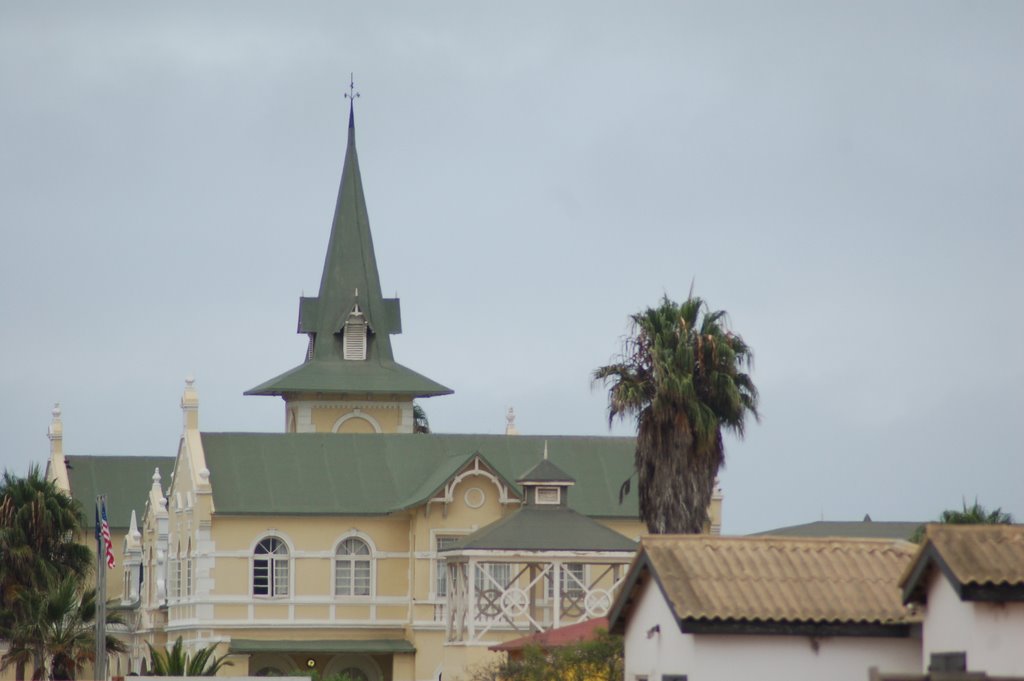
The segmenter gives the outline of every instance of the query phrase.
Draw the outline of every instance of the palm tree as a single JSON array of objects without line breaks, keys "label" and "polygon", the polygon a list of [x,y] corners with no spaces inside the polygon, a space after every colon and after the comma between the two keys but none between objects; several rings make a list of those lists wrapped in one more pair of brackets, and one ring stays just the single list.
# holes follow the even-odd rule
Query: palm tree
[{"label": "palm tree", "polygon": [[[745,370],[752,365],[752,352],[740,336],[728,331],[725,311],[710,311],[703,299],[691,295],[680,305],[664,297],[660,305],[632,315],[632,335],[627,338],[619,362],[598,368],[592,377],[608,385],[609,425],[616,419],[635,415],[637,427],[635,465],[638,478],[640,515],[652,533],[698,533],[705,530],[715,478],[724,461],[723,428],[743,437],[747,414],[758,420],[758,391]],[[629,493],[629,480],[623,484],[622,494]]]},{"label": "palm tree", "polygon": [[413,403],[413,421],[414,425],[413,430],[414,433],[430,434],[431,430],[430,429],[429,420],[425,411],[419,404]]},{"label": "palm tree", "polygon": [[[1014,520],[1011,514],[1002,511],[1001,507],[989,511],[978,503],[977,497],[972,506],[968,507],[964,498],[962,502],[962,510],[950,509],[945,510],[940,514],[938,522],[944,524],[1012,524]],[[921,525],[909,539],[915,543],[921,543],[925,534],[925,526]]]},{"label": "palm tree", "polygon": [[[84,522],[80,505],[43,476],[37,466],[32,466],[24,479],[5,471],[0,479],[0,638],[10,638],[12,629],[22,626],[29,593],[44,594],[61,575],[71,575],[81,582],[91,569],[92,555],[88,548],[76,541],[77,534]],[[20,662],[16,669],[16,679],[24,679],[24,665]]]},{"label": "palm tree", "polygon": [[[48,666],[52,679],[74,679],[87,662],[95,661],[95,636],[96,594],[94,589],[82,590],[80,578],[70,574],[52,582],[48,591],[28,590],[20,592],[17,602],[20,616],[10,632],[10,648],[0,664],[0,668],[6,668],[11,664],[32,663],[34,680],[46,679]],[[125,645],[111,636],[107,636],[106,648],[110,652],[125,652]],[[120,624],[123,620],[115,613],[109,613],[106,619],[108,624]]]},{"label": "palm tree", "polygon": [[939,519],[939,523],[952,524],[1013,524],[1012,515],[1002,511],[1001,507],[990,511],[981,506],[976,499],[971,507],[967,507],[965,498],[962,502],[962,510],[949,509],[942,512]]},{"label": "palm tree", "polygon": [[148,642],[151,658],[150,673],[155,676],[215,676],[222,667],[232,666],[232,662],[228,661],[225,656],[215,657],[216,644],[211,645],[196,652],[194,656],[189,655],[184,649],[182,639],[180,635],[169,650],[154,649]]}]

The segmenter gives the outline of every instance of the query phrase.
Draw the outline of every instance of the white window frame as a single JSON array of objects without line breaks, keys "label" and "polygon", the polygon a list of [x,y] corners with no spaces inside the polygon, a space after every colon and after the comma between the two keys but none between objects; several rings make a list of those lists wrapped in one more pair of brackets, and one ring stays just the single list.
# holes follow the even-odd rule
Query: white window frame
[{"label": "white window frame", "polygon": [[433,599],[447,599],[448,575],[445,566],[446,565],[444,556],[439,551],[463,539],[466,534],[442,533],[438,532],[433,536],[434,558],[433,562],[432,595]]},{"label": "white window frame", "polygon": [[[538,505],[557,505],[561,503],[561,488],[556,486],[537,486],[534,493],[535,503]],[[553,498],[551,495],[553,492]]]},{"label": "white window frame", "polygon": [[[277,599],[288,598],[291,593],[291,550],[287,541],[279,535],[267,535],[256,542],[251,552],[250,587],[253,598],[263,599]],[[266,562],[265,587],[267,593],[257,593],[257,563]],[[264,551],[259,550],[264,547]],[[266,556],[261,558],[256,556]]]},{"label": "white window frame", "polygon": [[[482,561],[477,563],[474,573],[475,587],[478,593],[482,590],[500,589],[505,590],[514,584],[517,564],[501,562],[486,562]],[[499,586],[495,587],[495,581]]]},{"label": "white window frame", "polygon": [[[361,534],[349,534],[341,539],[336,545],[332,571],[333,585],[332,590],[336,598],[357,600],[371,598],[375,595],[376,581],[376,552],[373,543],[365,536]],[[365,562],[368,575],[367,593],[356,593],[357,565]],[[344,589],[339,589],[339,570],[344,564],[348,564],[348,581],[347,594]],[[342,549],[351,542],[358,542],[366,547],[367,553],[342,553]]]},{"label": "white window frame", "polygon": [[[570,579],[567,575],[562,574],[560,580],[561,591],[568,597],[577,597],[586,593],[588,589],[589,570],[587,563],[573,562],[562,563],[560,569],[564,572],[571,572],[578,569],[581,574],[574,575],[579,578],[583,586],[581,586],[574,579]],[[545,579],[546,585],[545,593],[548,600],[553,598],[554,585],[553,576],[549,574]]]}]

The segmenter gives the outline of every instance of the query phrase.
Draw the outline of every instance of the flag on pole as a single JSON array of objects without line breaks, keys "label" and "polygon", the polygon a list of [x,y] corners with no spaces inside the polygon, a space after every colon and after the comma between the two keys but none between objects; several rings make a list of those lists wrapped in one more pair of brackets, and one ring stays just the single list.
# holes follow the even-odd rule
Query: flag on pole
[{"label": "flag on pole", "polygon": [[106,561],[108,569],[113,569],[115,566],[115,558],[113,552],[113,548],[104,500],[101,503],[100,508],[101,522],[98,527],[98,531],[102,537],[102,541],[105,552]]}]

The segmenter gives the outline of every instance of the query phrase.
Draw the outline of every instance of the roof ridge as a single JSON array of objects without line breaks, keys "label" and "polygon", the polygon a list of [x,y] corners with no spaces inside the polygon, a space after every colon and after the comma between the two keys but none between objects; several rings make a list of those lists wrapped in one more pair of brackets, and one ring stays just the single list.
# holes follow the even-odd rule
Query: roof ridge
[{"label": "roof ridge", "polygon": [[745,543],[758,545],[773,544],[865,544],[881,546],[899,546],[903,545],[916,548],[916,544],[903,540],[889,538],[857,537],[803,537],[772,535],[752,536],[695,534],[691,535],[677,534],[666,534],[664,535],[643,535],[640,541],[649,543],[672,542],[687,541],[685,542],[704,541],[719,543]]}]

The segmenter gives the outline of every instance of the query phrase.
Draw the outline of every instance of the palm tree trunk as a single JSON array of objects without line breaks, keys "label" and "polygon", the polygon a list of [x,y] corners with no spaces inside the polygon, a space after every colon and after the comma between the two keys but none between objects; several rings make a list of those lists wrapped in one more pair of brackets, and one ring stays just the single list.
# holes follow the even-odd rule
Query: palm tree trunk
[{"label": "palm tree trunk", "polygon": [[642,423],[638,429],[636,461],[638,473],[640,516],[652,534],[698,534],[704,532],[709,520],[708,510],[713,492],[715,478],[723,460],[723,449],[720,434],[710,451],[699,451],[688,423],[677,415],[671,423]]}]

